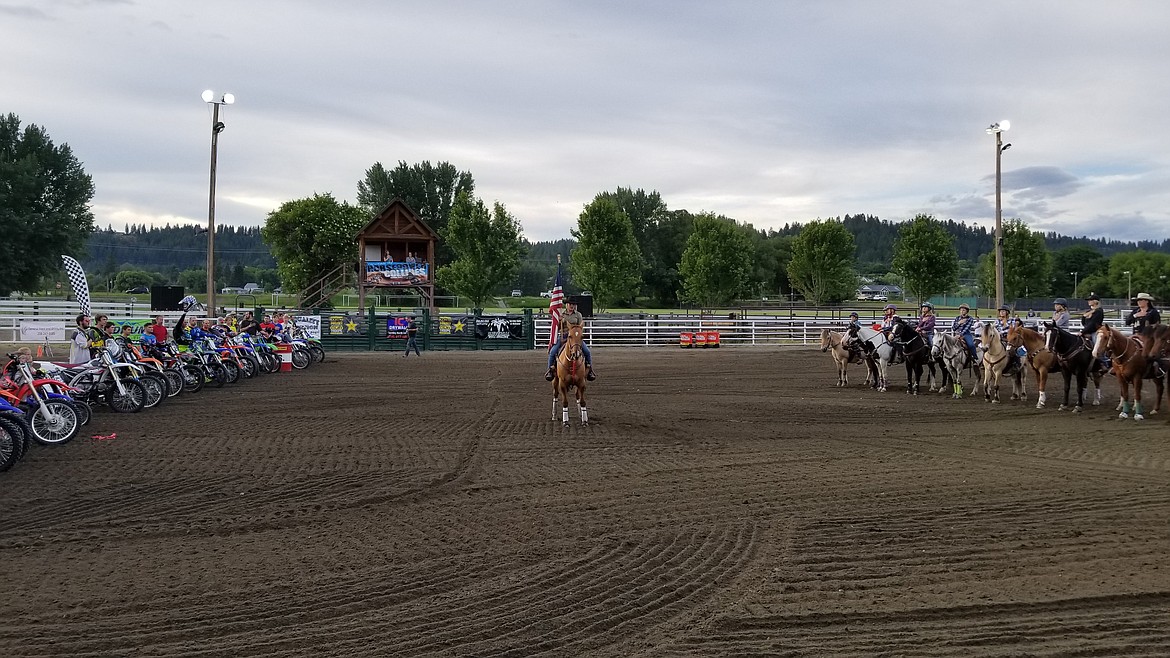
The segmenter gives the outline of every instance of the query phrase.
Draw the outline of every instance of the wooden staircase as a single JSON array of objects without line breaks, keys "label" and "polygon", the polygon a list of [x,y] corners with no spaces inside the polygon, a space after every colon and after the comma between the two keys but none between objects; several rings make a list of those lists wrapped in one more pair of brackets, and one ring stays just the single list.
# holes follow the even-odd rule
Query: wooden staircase
[{"label": "wooden staircase", "polygon": [[356,274],[357,262],[345,262],[302,290],[298,297],[298,306],[302,309],[308,309],[317,308],[328,303],[332,296],[345,289],[356,287],[358,283]]}]

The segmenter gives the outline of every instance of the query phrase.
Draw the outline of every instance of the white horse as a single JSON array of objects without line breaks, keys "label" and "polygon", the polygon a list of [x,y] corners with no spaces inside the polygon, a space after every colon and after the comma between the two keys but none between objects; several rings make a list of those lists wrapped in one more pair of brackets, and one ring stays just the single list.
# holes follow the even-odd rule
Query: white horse
[{"label": "white horse", "polygon": [[983,385],[985,401],[999,403],[999,390],[1001,377],[1011,377],[1013,384],[1013,392],[1010,400],[1026,400],[1026,392],[1023,367],[1019,360],[1012,360],[1012,351],[1000,339],[999,333],[990,322],[983,322],[979,331],[980,344],[984,352],[982,360],[983,374]]},{"label": "white horse", "polygon": [[849,335],[851,340],[858,344],[869,362],[874,373],[873,387],[882,392],[888,391],[888,377],[887,373],[894,355],[893,347],[883,332],[866,327],[850,328]]},{"label": "white horse", "polygon": [[[838,373],[838,380],[836,385],[841,387],[848,386],[848,365],[852,363],[863,364],[864,360],[860,352],[850,350],[847,342],[849,338],[846,333],[828,330],[827,328],[822,330],[821,337],[821,351],[830,353],[837,367]],[[865,384],[869,384],[871,380],[871,374],[867,364],[867,376]]]},{"label": "white horse", "polygon": [[981,369],[980,364],[971,358],[964,339],[949,333],[936,333],[934,344],[932,348],[932,357],[942,363],[951,381],[952,387],[952,399],[959,399],[963,397],[964,393],[961,377],[964,370],[970,370],[976,375],[971,395],[976,395],[980,392]]}]

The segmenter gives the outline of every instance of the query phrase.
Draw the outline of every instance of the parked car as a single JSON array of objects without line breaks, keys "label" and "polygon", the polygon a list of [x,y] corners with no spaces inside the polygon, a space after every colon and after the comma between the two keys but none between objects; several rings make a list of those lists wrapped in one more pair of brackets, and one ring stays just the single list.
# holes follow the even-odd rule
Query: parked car
[{"label": "parked car", "polygon": [[875,301],[879,301],[883,302],[888,301],[888,296],[883,294],[877,294],[879,295],[875,295],[871,298]]},{"label": "parked car", "polygon": [[283,291],[282,287],[277,286],[279,287],[274,288],[272,292],[275,294],[282,294]]},{"label": "parked car", "polygon": [[521,297],[523,292],[519,289],[513,289],[511,292],[511,296],[514,297]]},{"label": "parked car", "polygon": [[146,286],[138,286],[132,288],[125,291],[126,294],[145,294],[149,293],[149,288]]},{"label": "parked car", "polygon": [[264,292],[263,287],[256,283],[247,283],[243,288],[243,292],[246,294],[256,294]]},{"label": "parked car", "polygon": [[541,298],[551,298],[552,294],[552,291],[547,291],[539,293]]}]

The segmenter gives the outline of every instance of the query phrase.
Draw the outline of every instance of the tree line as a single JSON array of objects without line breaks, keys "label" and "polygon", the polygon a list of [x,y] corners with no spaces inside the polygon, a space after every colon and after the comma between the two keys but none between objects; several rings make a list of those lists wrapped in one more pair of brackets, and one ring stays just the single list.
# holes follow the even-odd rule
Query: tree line
[{"label": "tree line", "polygon": [[[475,196],[474,175],[446,162],[399,163],[390,169],[376,161],[357,182],[357,203],[339,202],[329,193],[290,201],[271,212],[261,228],[219,226],[216,235],[217,286],[239,286],[250,281],[295,292],[341,264],[358,261],[354,236],[370,217],[399,197],[438,233],[436,276],[439,286],[477,303],[517,287],[530,294],[551,286],[558,254],[564,257],[568,290],[591,289],[598,307],[643,303],[672,306],[681,303],[710,307],[745,298],[792,295],[823,303],[850,300],[862,278],[901,285],[919,298],[942,292],[988,295],[995,287],[989,230],[923,215],[901,223],[866,215],[849,215],[764,230],[716,213],[670,209],[657,191],[621,187],[598,193],[582,210],[568,240],[532,243],[524,239],[522,225],[499,201],[490,205]],[[0,117],[0,223],[6,230],[0,245],[0,292],[44,289],[61,280],[59,253],[79,256],[99,289],[155,283],[179,284],[199,293],[205,287],[206,234],[185,226],[95,228],[89,207],[94,185],[66,144],[56,147],[41,126],[21,127],[18,116]],[[1162,299],[1170,295],[1170,240],[1131,242],[1037,233],[1014,218],[1004,224],[1005,291],[1008,297],[1097,294],[1120,297],[1144,290]]]}]

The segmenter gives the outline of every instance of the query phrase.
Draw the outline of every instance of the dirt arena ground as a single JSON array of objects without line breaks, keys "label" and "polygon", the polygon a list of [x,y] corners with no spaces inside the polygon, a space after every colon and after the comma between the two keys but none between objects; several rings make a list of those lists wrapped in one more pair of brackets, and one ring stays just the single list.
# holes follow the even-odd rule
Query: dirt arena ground
[{"label": "dirt arena ground", "polygon": [[709,351],[597,349],[600,379],[590,392],[590,427],[554,425],[538,353],[432,353],[405,360],[396,354],[340,354],[313,369],[177,399],[135,417],[99,412],[82,437],[59,449],[35,446],[28,459],[0,477],[0,656],[309,656],[336,655],[391,656],[929,656],[1170,655],[1170,432],[1165,417],[1122,423],[1104,406],[1078,416],[1021,404],[873,392],[856,385],[838,389],[829,357],[811,349],[726,348]]}]

